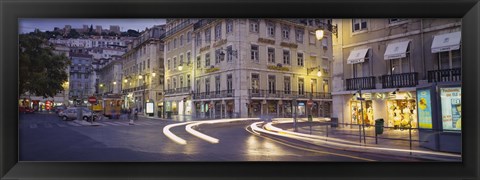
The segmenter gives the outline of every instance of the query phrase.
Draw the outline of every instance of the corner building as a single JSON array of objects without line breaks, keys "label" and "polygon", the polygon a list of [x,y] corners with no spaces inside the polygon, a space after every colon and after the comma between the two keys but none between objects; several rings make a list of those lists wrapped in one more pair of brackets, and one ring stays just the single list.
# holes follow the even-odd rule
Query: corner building
[{"label": "corner building", "polygon": [[[412,127],[417,127],[416,91],[416,87],[434,82],[457,82],[461,80],[461,54],[460,50],[461,26],[461,19],[340,19],[333,22],[338,25],[339,33],[338,38],[334,38],[334,73],[333,78],[335,83],[333,95],[335,110],[334,114],[341,122],[354,124],[361,123],[360,110],[363,109],[365,123],[373,125],[375,119],[382,118],[386,121],[385,125],[389,127],[399,127],[406,126],[405,122],[412,122]],[[358,89],[362,91],[362,96],[366,99],[361,109],[360,103],[353,94],[358,93]]]},{"label": "corner building", "polygon": [[[264,115],[279,117],[292,117],[295,111],[300,116],[311,114],[315,117],[330,117],[332,100],[330,92],[332,59],[331,31],[325,31],[325,37],[321,40],[316,40],[314,31],[328,26],[331,21],[326,19],[173,19],[167,21],[167,31],[165,39],[166,51],[165,72],[166,92],[165,97],[166,111],[170,111],[175,115],[184,115],[199,118],[217,118],[256,117]],[[307,103],[308,99],[313,101],[312,107],[308,108]]]}]

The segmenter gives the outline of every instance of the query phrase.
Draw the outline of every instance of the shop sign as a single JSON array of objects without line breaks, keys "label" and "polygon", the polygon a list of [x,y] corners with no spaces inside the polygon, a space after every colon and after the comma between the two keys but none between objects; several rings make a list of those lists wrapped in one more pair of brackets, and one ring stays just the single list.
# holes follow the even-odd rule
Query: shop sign
[{"label": "shop sign", "polygon": [[50,110],[51,108],[53,103],[51,102],[53,101],[47,100],[45,103],[45,108],[46,110]]},{"label": "shop sign", "polygon": [[95,104],[97,101],[96,97],[92,96],[88,98],[88,102],[92,104]]},{"label": "shop sign", "polygon": [[417,103],[419,128],[428,129],[432,129],[432,110],[431,106],[432,106],[431,98],[430,89],[425,89],[427,90],[417,90]]},{"label": "shop sign", "polygon": [[442,126],[444,130],[461,130],[461,87],[451,87],[447,88],[440,88],[441,113],[442,115]]},{"label": "shop sign", "polygon": [[147,114],[151,114],[154,113],[154,103],[153,102],[150,102],[146,103],[146,112]]}]

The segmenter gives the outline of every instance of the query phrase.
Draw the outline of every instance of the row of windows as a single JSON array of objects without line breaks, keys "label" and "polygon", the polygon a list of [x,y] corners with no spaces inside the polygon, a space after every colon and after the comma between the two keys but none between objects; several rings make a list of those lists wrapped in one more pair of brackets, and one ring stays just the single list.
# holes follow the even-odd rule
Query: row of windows
[{"label": "row of windows", "polygon": [[143,61],[135,65],[130,67],[129,69],[128,67],[124,73],[127,74],[131,74],[137,72],[135,73],[140,73],[140,72],[150,68],[150,59],[147,59],[147,61]]},{"label": "row of windows", "polygon": [[[184,55],[182,54],[181,53],[178,57],[178,61],[179,59],[178,65],[183,65],[184,63],[189,64],[191,63],[191,52],[187,52],[186,54],[185,61],[184,59]],[[172,68],[170,62],[171,64],[171,59],[168,59],[166,63],[167,63],[166,68],[167,66],[167,70],[171,70]],[[173,62],[173,68],[176,68],[177,66],[177,58],[175,55],[173,58],[172,64]]]},{"label": "row of windows", "polygon": [[[190,74],[188,74],[184,76],[182,75],[174,77],[172,77],[172,81],[169,79],[167,79],[167,90],[178,88],[186,87],[190,87],[191,83],[191,78]],[[184,79],[185,77],[186,81],[184,81]],[[177,78],[178,80],[178,85],[177,82]]]},{"label": "row of windows", "polygon": [[89,77],[89,75],[87,74],[71,74],[71,79],[88,79]]},{"label": "row of windows", "polygon": [[187,33],[183,34],[180,35],[179,38],[174,38],[174,39],[167,42],[166,44],[166,48],[167,52],[168,52],[175,49],[179,47],[183,47],[185,45],[190,43],[192,38],[192,31],[188,31]]},{"label": "row of windows", "polygon": [[[260,74],[252,74],[251,83],[251,88],[254,92],[260,90]],[[276,75],[268,75],[268,85],[267,90],[271,92],[277,91],[276,87],[277,87],[276,79]],[[283,85],[283,91],[287,92],[291,92],[291,77],[287,76],[284,76]],[[305,93],[305,79],[300,77],[299,76],[297,83],[297,88],[296,90],[301,94]],[[317,85],[317,79],[310,79],[310,89],[306,91],[309,92],[317,92],[319,91]],[[323,82],[323,92],[327,92],[329,91],[328,86],[329,84],[328,79],[324,79]]]},{"label": "row of windows", "polygon": [[[286,65],[291,65],[291,55],[292,57],[290,50],[285,50],[285,48],[282,52],[282,56],[281,61],[277,61],[276,58],[275,53],[276,55],[276,49],[272,47],[267,47],[267,62],[270,63],[282,63]],[[259,46],[257,45],[251,45],[250,55],[251,60],[256,61],[254,62],[259,62],[260,58],[259,51]],[[297,61],[296,65],[299,66],[304,66],[305,64],[304,59],[304,53],[302,52],[297,52],[296,59],[297,57]],[[312,55],[311,59],[314,60],[317,58],[313,56]]]},{"label": "row of windows", "polygon": [[[368,26],[367,19],[352,19],[352,32],[356,32],[366,30],[368,29]],[[401,18],[391,18],[387,20],[389,24],[393,24],[401,22],[408,20],[409,19]]]},{"label": "row of windows", "polygon": [[[266,23],[266,36],[269,37],[275,37],[277,28],[277,26],[275,22],[266,20],[268,21],[264,22]],[[281,34],[281,38],[284,40],[290,40],[290,39],[292,35],[291,29],[293,28],[289,25],[283,24],[280,25]],[[257,33],[261,32],[260,28],[260,20],[253,19],[249,19],[249,31],[252,33]],[[294,28],[295,36],[295,40],[299,43],[303,43],[304,39],[305,29],[301,28]]]}]

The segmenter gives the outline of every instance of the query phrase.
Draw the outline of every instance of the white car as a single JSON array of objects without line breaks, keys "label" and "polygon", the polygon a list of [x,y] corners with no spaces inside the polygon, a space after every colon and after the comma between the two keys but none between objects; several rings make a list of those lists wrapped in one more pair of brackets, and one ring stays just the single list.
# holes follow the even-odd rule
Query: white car
[{"label": "white car", "polygon": [[65,110],[59,113],[59,115],[64,121],[69,120],[77,119],[77,111],[78,109],[82,109],[82,118],[83,120],[87,120],[90,118],[91,118],[96,121],[97,117],[96,113],[92,111],[85,107],[71,107],[73,108],[68,108]]}]

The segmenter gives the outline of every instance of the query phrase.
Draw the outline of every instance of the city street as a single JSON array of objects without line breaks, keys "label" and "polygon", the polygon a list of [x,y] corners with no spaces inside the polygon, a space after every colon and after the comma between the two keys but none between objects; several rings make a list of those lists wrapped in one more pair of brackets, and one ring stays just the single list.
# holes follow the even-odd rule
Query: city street
[{"label": "city street", "polygon": [[308,148],[308,146],[298,146],[279,139],[257,136],[247,131],[246,127],[256,121],[249,121],[210,125],[204,125],[194,128],[197,130],[208,135],[219,139],[219,143],[211,143],[190,134],[185,130],[185,126],[177,126],[170,129],[175,135],[189,142],[184,145],[174,142],[161,132],[166,125],[179,122],[155,119],[140,118],[134,125],[129,125],[127,120],[101,120],[91,125],[83,121],[63,121],[53,113],[36,113],[34,114],[20,114],[19,126],[20,130],[20,161],[120,161],[124,162],[167,161],[347,161],[417,161],[416,159],[377,155],[356,152],[340,151],[329,148]]}]

